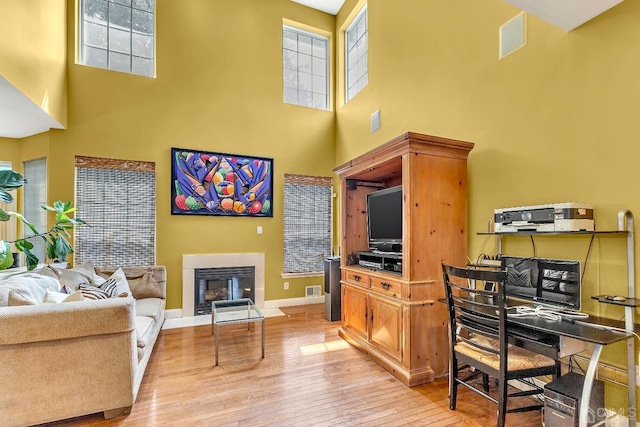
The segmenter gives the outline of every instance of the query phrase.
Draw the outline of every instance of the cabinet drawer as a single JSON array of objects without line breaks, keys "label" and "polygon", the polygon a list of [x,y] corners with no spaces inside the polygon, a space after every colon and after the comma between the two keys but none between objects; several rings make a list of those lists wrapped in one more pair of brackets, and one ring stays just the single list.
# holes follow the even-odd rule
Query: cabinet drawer
[{"label": "cabinet drawer", "polygon": [[391,280],[378,278],[373,278],[371,288],[372,290],[377,292],[394,298],[401,299],[402,297],[402,284]]},{"label": "cabinet drawer", "polygon": [[367,287],[367,288],[371,286],[371,277],[365,274],[359,272],[349,271],[343,271],[343,280],[363,287]]}]

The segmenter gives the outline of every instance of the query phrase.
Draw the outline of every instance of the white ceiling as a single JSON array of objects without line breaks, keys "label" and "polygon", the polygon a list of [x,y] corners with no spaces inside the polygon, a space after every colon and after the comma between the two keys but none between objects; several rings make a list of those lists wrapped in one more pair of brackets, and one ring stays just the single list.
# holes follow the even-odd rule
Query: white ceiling
[{"label": "white ceiling", "polygon": [[504,1],[545,21],[563,30],[568,32],[574,29],[618,4],[624,0],[504,0]]},{"label": "white ceiling", "polygon": [[345,0],[291,0],[300,4],[322,11],[334,15],[336,15],[343,4]]},{"label": "white ceiling", "polygon": [[7,81],[7,80],[0,76],[0,137],[13,138],[22,138],[47,131],[51,128],[63,129],[64,127],[49,115],[42,109]]}]

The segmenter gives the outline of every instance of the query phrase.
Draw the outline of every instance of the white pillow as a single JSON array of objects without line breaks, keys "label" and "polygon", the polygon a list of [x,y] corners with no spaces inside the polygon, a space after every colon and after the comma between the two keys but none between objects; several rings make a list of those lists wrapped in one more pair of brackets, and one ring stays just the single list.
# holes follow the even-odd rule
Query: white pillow
[{"label": "white pillow", "polygon": [[53,291],[47,288],[43,303],[61,303],[79,301],[83,301],[82,292],[79,290],[69,294]]},{"label": "white pillow", "polygon": [[122,293],[126,293],[131,296],[132,294],[130,287],[122,268],[118,268],[106,281],[107,282],[112,279],[115,279],[116,289],[115,295],[118,296],[124,294]]}]

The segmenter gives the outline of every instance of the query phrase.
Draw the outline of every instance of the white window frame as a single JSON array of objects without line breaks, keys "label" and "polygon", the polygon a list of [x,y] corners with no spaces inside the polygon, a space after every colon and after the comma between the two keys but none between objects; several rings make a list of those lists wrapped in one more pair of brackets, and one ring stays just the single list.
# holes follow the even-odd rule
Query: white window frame
[{"label": "white window frame", "polygon": [[[7,241],[16,241],[16,220],[13,216],[7,221],[0,221],[0,239]],[[16,191],[12,191],[11,194],[13,197],[13,201],[9,203],[0,202],[0,207],[6,211],[16,211],[17,202],[16,201]],[[0,161],[0,170],[13,170],[12,162],[8,161]]]},{"label": "white window frame", "polygon": [[[147,77],[155,77],[155,50],[156,0],[79,0],[78,15],[79,24],[78,45],[78,56],[80,64]],[[86,1],[96,1],[106,6],[106,20],[93,17],[85,16]],[[112,8],[128,9],[129,15],[129,28],[116,25],[110,21],[110,15]],[[153,22],[153,28],[151,34],[135,28],[136,14],[151,14]],[[106,64],[91,60],[87,52],[89,48],[106,53]],[[116,34],[128,34],[129,42],[121,43],[115,38]],[[91,32],[91,27],[95,29],[102,28],[106,30],[102,37],[107,39],[101,39],[96,32]],[[123,59],[128,57],[128,66],[123,66],[114,60],[118,56]],[[140,2],[151,1],[151,10],[139,6]],[[89,40],[93,37],[97,41],[93,43]],[[134,38],[138,39],[139,43],[134,43]],[[104,45],[96,42],[100,39]]]},{"label": "white window frame", "polygon": [[[283,102],[296,105],[328,111],[330,107],[329,87],[330,47],[329,38],[322,35],[283,24],[283,43],[282,47],[283,61]],[[299,46],[300,37],[311,37],[311,53],[301,52]],[[295,50],[288,48],[285,37],[287,32],[294,33],[297,37]],[[325,57],[317,55],[313,46],[314,42],[325,43]],[[303,55],[311,57],[308,70],[303,70],[300,64]],[[305,83],[302,78],[306,74],[310,75],[304,79],[310,80]],[[325,61],[323,68],[320,61]]]},{"label": "white window frame", "polygon": [[[347,103],[357,95],[368,83],[368,14],[367,5],[365,4],[362,9],[356,16],[353,21],[346,29],[344,35],[345,65],[345,103]],[[350,48],[349,38],[350,34],[355,31],[356,40]],[[358,37],[357,33],[359,24],[362,20],[364,27],[364,32]]]}]

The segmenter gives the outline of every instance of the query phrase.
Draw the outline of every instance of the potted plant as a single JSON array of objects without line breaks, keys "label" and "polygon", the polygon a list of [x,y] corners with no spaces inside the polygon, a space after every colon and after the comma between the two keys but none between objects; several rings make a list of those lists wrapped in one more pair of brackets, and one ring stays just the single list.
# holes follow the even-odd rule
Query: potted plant
[{"label": "potted plant", "polygon": [[[15,217],[32,230],[33,235],[11,241],[0,240],[0,271],[12,266],[14,262],[14,257],[11,251],[11,244],[14,244],[16,250],[23,252],[26,256],[27,269],[31,270],[38,266],[39,258],[31,252],[33,245],[29,240],[39,238],[44,240],[46,247],[46,257],[49,262],[58,261],[66,261],[66,256],[74,252],[67,239],[71,237],[69,232],[74,226],[86,224],[82,220],[69,217],[69,215],[77,211],[77,208],[71,208],[72,202],[56,201],[52,206],[42,205],[42,209],[56,213],[56,223],[48,232],[39,232],[22,214],[15,212],[8,212],[0,208],[0,221],[8,221],[11,217]],[[12,170],[0,170],[0,201],[7,203],[13,202],[13,196],[8,192],[21,187],[25,182],[22,175]]]}]

